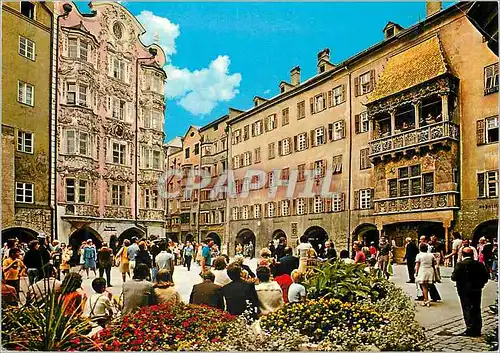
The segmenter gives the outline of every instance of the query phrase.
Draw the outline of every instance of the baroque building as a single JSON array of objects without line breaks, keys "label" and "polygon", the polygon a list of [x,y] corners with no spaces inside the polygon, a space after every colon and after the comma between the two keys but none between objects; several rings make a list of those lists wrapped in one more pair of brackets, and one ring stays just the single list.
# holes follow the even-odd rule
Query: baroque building
[{"label": "baroque building", "polygon": [[57,180],[56,185],[57,202],[58,238],[75,246],[84,239],[92,238],[98,243],[112,239],[129,239],[133,236],[164,236],[164,202],[159,193],[158,184],[162,176],[164,159],[164,113],[165,109],[164,86],[166,75],[162,68],[166,57],[158,44],[144,45],[139,38],[146,30],[124,6],[114,2],[89,3],[91,13],[82,13],[73,3],[73,11],[60,21],[58,36],[56,159]]},{"label": "baroque building", "polygon": [[471,3],[460,3],[442,10],[440,2],[426,2],[427,18],[406,29],[391,21],[384,27],[382,41],[338,64],[330,62],[328,48],[318,53],[317,74],[304,82],[300,82],[300,67],[291,69],[290,82],[280,82],[278,94],[271,98],[254,97],[254,106],[229,120],[229,168],[234,171],[234,187],[238,196],[228,198],[229,221],[227,242],[232,255],[237,244],[252,241],[258,250],[274,238],[285,236],[293,246],[301,235],[306,235],[316,247],[329,238],[340,248],[349,248],[353,240],[377,241],[382,233],[396,244],[396,259],[404,256],[404,238],[437,235],[449,248],[452,231],[459,231],[475,243],[480,236],[495,236],[498,226],[498,59],[490,50],[483,37],[466,17]]},{"label": "baroque building", "polygon": [[53,229],[52,218],[54,196],[51,181],[51,168],[50,164],[51,146],[52,95],[51,91],[52,77],[52,47],[54,12],[54,4],[49,2],[20,1],[2,3],[2,192],[2,236],[4,240],[16,236],[23,242],[28,242],[41,233],[50,235]]}]

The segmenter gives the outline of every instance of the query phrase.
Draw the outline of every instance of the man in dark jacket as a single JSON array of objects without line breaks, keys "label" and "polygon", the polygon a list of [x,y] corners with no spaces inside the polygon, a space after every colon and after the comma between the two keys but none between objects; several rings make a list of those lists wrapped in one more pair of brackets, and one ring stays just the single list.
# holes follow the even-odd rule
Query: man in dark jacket
[{"label": "man in dark jacket", "polygon": [[206,305],[220,309],[224,311],[224,303],[222,295],[221,287],[213,283],[215,279],[215,276],[212,272],[208,271],[207,272],[200,274],[204,281],[200,284],[194,285],[191,293],[189,303],[191,304]]},{"label": "man in dark jacket", "polygon": [[42,233],[40,233],[37,238],[40,245],[39,250],[41,258],[41,266],[38,270],[38,277],[39,279],[44,278],[48,278],[50,275],[50,259],[51,257],[50,252],[48,248],[46,236]]},{"label": "man in dark jacket", "polygon": [[327,260],[335,260],[337,257],[337,253],[333,242],[329,241],[325,242],[325,255],[324,255]]},{"label": "man in dark jacket", "polygon": [[258,300],[254,284],[245,281],[241,279],[241,268],[239,265],[232,263],[227,268],[227,275],[233,281],[222,287],[222,294],[226,302],[226,311],[233,315],[240,315],[248,309],[257,317],[258,311]]},{"label": "man in dark jacket", "polygon": [[481,335],[482,324],[481,311],[481,302],[482,290],[484,286],[488,281],[489,275],[484,265],[473,259],[473,251],[468,247],[462,250],[463,261],[457,263],[451,277],[452,281],[455,281],[462,308],[464,319],[466,326],[466,331],[460,335],[476,337]]},{"label": "man in dark jacket", "polygon": [[278,262],[282,257],[286,256],[285,255],[285,249],[287,245],[287,241],[285,237],[280,237],[279,239],[279,243],[276,248],[275,253],[275,257]]},{"label": "man in dark jacket", "polygon": [[285,256],[279,259],[283,273],[286,273],[290,275],[293,270],[298,269],[299,265],[299,260],[297,257],[293,256],[293,252],[292,248],[286,246],[285,251]]},{"label": "man in dark jacket", "polygon": [[419,251],[416,245],[412,239],[408,237],[406,240],[407,245],[406,246],[406,252],[403,261],[406,261],[409,278],[409,282],[408,280],[407,283],[415,283],[415,265],[416,257]]}]

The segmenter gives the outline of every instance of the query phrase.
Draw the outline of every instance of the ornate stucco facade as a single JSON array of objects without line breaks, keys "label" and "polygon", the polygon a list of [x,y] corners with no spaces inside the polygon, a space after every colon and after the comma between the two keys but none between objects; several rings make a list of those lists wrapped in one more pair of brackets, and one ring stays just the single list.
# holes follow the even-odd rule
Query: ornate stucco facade
[{"label": "ornate stucco facade", "polygon": [[52,234],[52,192],[50,180],[51,170],[49,160],[51,152],[51,80],[52,60],[53,2],[2,2],[2,5],[2,192],[2,235],[4,239],[15,236],[25,243],[40,233]]},{"label": "ornate stucco facade", "polygon": [[82,13],[73,3],[73,11],[61,20],[58,34],[57,127],[57,178],[56,182],[57,204],[58,236],[62,241],[82,240],[91,237],[98,241],[109,241],[112,236],[123,239],[136,235],[164,236],[164,202],[159,193],[158,184],[163,170],[164,156],[163,146],[164,134],[164,83],[166,75],[162,68],[165,62],[165,55],[157,44],[146,46],[138,38],[146,31],[133,15],[123,6],[114,2],[89,3],[91,14]]}]

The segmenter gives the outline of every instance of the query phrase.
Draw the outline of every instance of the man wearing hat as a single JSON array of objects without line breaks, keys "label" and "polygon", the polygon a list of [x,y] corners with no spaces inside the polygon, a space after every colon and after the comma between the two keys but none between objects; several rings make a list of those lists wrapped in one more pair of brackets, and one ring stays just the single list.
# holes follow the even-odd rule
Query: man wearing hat
[{"label": "man wearing hat", "polygon": [[41,258],[41,267],[38,271],[38,274],[39,278],[48,278],[50,274],[50,261],[51,257],[50,252],[47,247],[46,241],[46,237],[44,233],[40,233],[37,237],[39,244],[40,244],[39,249],[40,254]]}]

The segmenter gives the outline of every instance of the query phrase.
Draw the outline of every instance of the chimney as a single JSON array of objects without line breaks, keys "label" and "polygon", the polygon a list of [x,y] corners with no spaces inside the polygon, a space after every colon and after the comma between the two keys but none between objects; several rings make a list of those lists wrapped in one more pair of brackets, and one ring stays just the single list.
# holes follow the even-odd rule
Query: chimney
[{"label": "chimney", "polygon": [[297,66],[293,68],[290,73],[291,75],[291,84],[292,86],[296,86],[300,85],[300,66]]},{"label": "chimney", "polygon": [[426,1],[426,18],[428,18],[442,10],[442,1],[428,1],[430,0]]},{"label": "chimney", "polygon": [[321,61],[319,60],[324,60],[328,62],[330,61],[330,50],[327,48],[325,48],[317,54],[318,63]]}]

